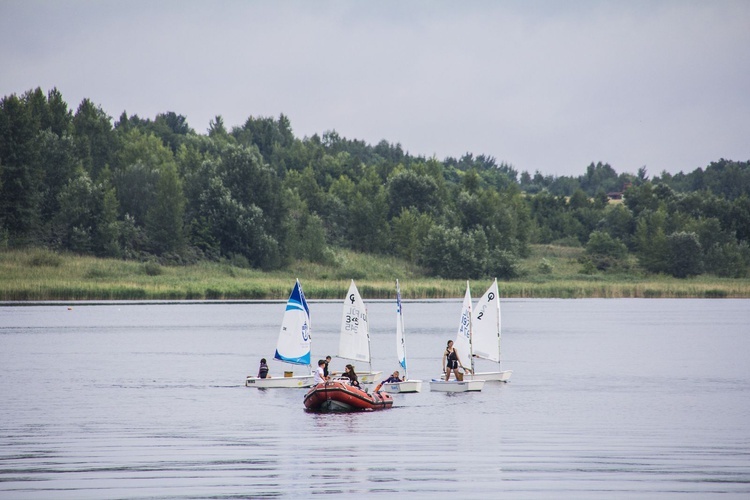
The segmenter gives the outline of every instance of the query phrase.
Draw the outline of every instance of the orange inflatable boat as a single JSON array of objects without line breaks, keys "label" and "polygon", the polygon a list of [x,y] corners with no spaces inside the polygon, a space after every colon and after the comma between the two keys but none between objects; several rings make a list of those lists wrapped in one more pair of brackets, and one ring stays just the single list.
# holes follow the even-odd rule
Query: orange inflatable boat
[{"label": "orange inflatable boat", "polygon": [[345,381],[336,380],[318,384],[310,389],[304,397],[304,405],[310,411],[333,412],[370,411],[392,408],[393,400],[390,394],[383,392],[375,392],[371,394],[349,384]]}]

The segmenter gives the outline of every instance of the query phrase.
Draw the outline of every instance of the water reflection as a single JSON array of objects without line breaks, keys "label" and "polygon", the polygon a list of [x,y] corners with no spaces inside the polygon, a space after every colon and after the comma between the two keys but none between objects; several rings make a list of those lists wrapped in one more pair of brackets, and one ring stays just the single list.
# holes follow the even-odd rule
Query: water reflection
[{"label": "water reflection", "polygon": [[[244,376],[255,369],[259,358],[273,352],[278,328],[278,305],[108,306],[66,309],[59,307],[3,308],[0,329],[0,494],[1,498],[198,498],[359,496],[559,498],[714,496],[746,498],[750,495],[750,366],[746,358],[750,348],[750,301],[580,301],[508,301],[503,303],[503,363],[515,372],[511,384],[487,384],[481,393],[431,393],[426,383],[423,393],[394,395],[394,408],[385,411],[335,414],[306,413],[303,404],[305,390],[244,388]],[[428,381],[439,369],[445,339],[455,334],[454,303],[407,303],[405,323],[409,336],[410,375]],[[387,372],[396,369],[392,303],[369,303],[374,366]],[[314,354],[335,353],[340,312],[338,304],[313,303]]]}]

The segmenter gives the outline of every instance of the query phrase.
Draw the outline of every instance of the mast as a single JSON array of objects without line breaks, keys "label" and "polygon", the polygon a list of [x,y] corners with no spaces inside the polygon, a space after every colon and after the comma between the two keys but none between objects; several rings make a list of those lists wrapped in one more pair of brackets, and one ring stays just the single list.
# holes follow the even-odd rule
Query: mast
[{"label": "mast", "polygon": [[499,289],[497,285],[497,278],[495,278],[494,288],[497,290],[497,297],[495,297],[496,304],[497,310],[497,329],[498,355],[498,369],[502,368],[501,367],[501,314],[499,296]]},{"label": "mast", "polygon": [[[365,305],[366,331],[368,346],[368,365],[369,369],[368,372],[372,374],[372,367],[371,346],[371,342],[369,330],[369,320],[367,320],[367,306]],[[353,284],[353,279],[352,282]]]},{"label": "mast", "polygon": [[[309,313],[309,308],[307,304],[301,283],[299,283],[299,279],[297,277],[296,281],[299,288],[301,298],[301,302],[307,313],[308,327],[307,334],[310,339],[310,345],[311,343],[311,337],[312,339],[311,332],[312,328],[311,321],[311,317]],[[312,372],[312,361],[310,356],[309,358],[309,362],[307,365],[311,374]],[[311,350],[311,344],[310,346],[310,352]]]},{"label": "mast", "polygon": [[[468,313],[469,323],[469,344],[470,350],[469,352],[471,368],[471,374],[473,379],[474,373],[474,361],[472,341],[473,332],[472,323],[472,310],[471,301],[470,299],[468,307],[469,309]],[[470,298],[470,291],[469,282],[467,279],[467,292]]]},{"label": "mast", "polygon": [[397,343],[397,354],[403,356],[403,363],[401,358],[399,361],[404,371],[404,380],[408,380],[408,373],[405,348],[403,316],[399,282],[397,278],[396,282],[397,300],[397,330],[401,333],[397,340],[400,344],[400,353],[399,350],[399,346]]}]

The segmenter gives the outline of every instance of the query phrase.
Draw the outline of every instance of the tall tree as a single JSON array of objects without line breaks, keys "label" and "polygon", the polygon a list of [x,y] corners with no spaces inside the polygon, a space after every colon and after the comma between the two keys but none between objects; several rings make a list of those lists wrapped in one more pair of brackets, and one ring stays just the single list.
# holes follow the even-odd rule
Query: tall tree
[{"label": "tall tree", "polygon": [[669,268],[669,246],[667,240],[665,229],[667,216],[663,209],[655,211],[645,211],[637,220],[636,230],[634,239],[637,250],[638,259],[640,263],[647,271],[655,273],[661,273],[668,272]]},{"label": "tall tree", "polygon": [[111,119],[100,107],[95,105],[88,99],[83,99],[73,119],[76,140],[78,144],[79,154],[87,171],[94,179],[112,160],[116,147]]},{"label": "tall tree", "polygon": [[144,225],[147,213],[157,201],[157,187],[160,177],[160,172],[171,169],[175,161],[171,150],[163,144],[159,138],[151,134],[147,135],[137,129],[133,129],[120,135],[122,146],[115,158],[115,165],[112,169],[112,182],[116,190],[122,215],[129,214],[133,217],[138,225]]},{"label": "tall tree", "polygon": [[703,273],[702,249],[696,233],[677,232],[669,235],[666,240],[669,252],[668,269],[671,274],[678,278],[684,278],[697,275]]},{"label": "tall tree", "polygon": [[34,147],[34,139],[38,131],[30,108],[25,101],[13,94],[0,100],[0,224],[15,238],[24,238],[38,228],[41,196],[39,187],[41,174],[34,170],[36,151]]},{"label": "tall tree", "polygon": [[171,252],[178,252],[182,250],[185,242],[183,227],[183,220],[185,204],[185,199],[182,189],[182,185],[177,173],[176,165],[171,161],[161,166],[156,187],[156,200],[149,208],[146,215],[145,226],[150,242],[155,253],[160,254]]}]

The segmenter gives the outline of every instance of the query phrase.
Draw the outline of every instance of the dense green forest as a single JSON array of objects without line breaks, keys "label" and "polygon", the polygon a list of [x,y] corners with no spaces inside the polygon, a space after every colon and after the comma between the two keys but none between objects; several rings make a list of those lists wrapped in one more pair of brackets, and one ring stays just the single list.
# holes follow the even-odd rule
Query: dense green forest
[{"label": "dense green forest", "polygon": [[375,146],[331,132],[302,138],[295,137],[289,118],[249,117],[243,125],[227,130],[220,115],[213,119],[205,136],[190,129],[185,117],[170,111],[150,119],[122,113],[116,121],[87,98],[72,112],[57,89],[44,93],[40,88],[7,96],[0,101],[0,248],[41,247],[80,254],[176,264],[225,260],[237,266],[268,270],[282,267],[297,259],[331,264],[335,247],[399,257],[422,267],[429,275],[447,278],[519,277],[518,261],[537,243],[585,247],[582,272],[663,273],[682,278],[706,273],[724,277],[747,277],[750,266],[750,162],[720,159],[690,173],[673,175],[663,173],[650,179],[644,166],[635,174],[618,173],[607,163],[590,164],[582,176],[572,177],[524,173],[491,157],[468,153],[460,158],[432,159],[405,153],[401,145],[382,141]]}]

